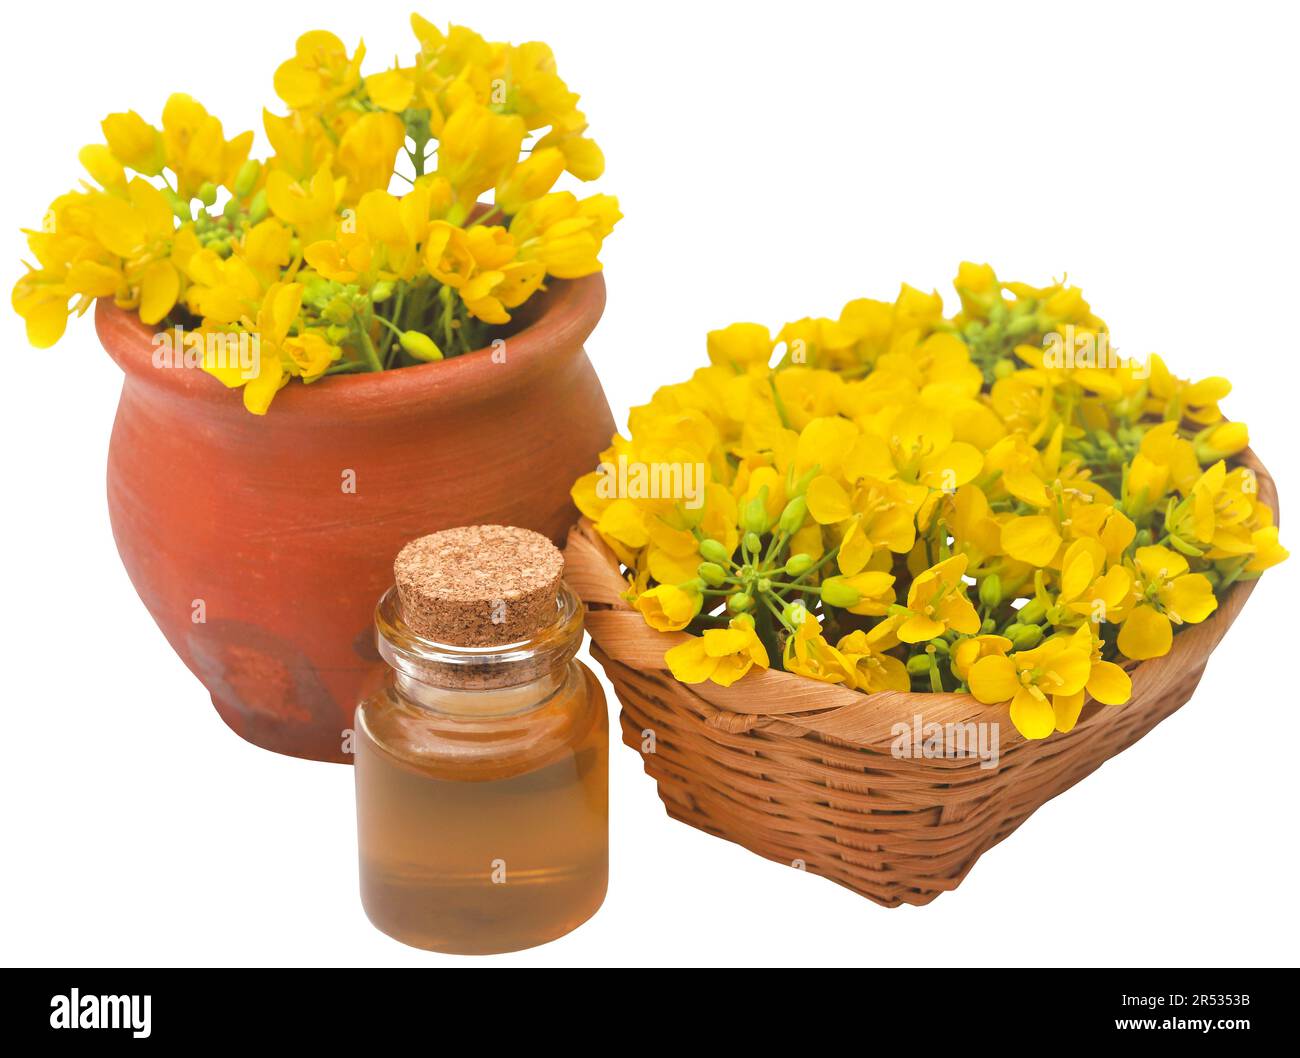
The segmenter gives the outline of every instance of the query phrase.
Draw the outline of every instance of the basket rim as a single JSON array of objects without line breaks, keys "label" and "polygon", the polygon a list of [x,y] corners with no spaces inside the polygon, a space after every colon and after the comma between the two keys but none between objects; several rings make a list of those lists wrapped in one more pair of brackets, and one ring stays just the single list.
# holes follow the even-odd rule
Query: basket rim
[{"label": "basket rim", "polygon": [[[866,694],[773,668],[748,674],[730,687],[681,683],[671,676],[661,658],[668,648],[687,639],[686,633],[656,632],[620,594],[627,588],[618,559],[596,533],[590,520],[583,516],[571,530],[566,548],[566,574],[588,608],[587,623],[594,645],[616,661],[642,671],[660,671],[681,691],[702,700],[717,710],[755,721],[788,721],[816,733],[853,742],[874,741],[900,721],[909,721],[924,712],[926,723],[1005,722],[1007,738],[1024,740],[1009,721],[1005,705],[984,705],[968,693],[948,692],[886,691]],[[1177,631],[1170,651],[1164,656],[1126,664],[1134,683],[1131,701],[1170,682],[1208,657],[1240,612],[1259,580],[1238,581],[1206,621]],[[1275,481],[1249,447],[1232,462],[1252,468],[1258,479],[1260,500],[1273,511],[1275,523],[1281,524]],[[1071,734],[1086,728],[1107,710],[1126,707],[1106,707],[1089,698]]]}]

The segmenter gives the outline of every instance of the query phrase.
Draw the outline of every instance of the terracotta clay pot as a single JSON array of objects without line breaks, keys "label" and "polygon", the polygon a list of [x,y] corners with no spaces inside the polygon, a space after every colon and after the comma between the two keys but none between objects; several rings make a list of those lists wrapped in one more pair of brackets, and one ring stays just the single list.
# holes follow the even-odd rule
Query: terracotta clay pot
[{"label": "terracotta clay pot", "polygon": [[614,430],[606,398],[582,346],[604,309],[604,279],[598,275],[556,283],[528,304],[530,318],[498,350],[484,349],[447,362],[285,386],[265,417],[246,413],[239,394],[197,369],[153,367],[152,328],[102,300],[95,311],[99,339],[126,374],[107,461],[109,513],[117,546],[132,583],[172,647],[205,686],[224,721],[246,740],[277,752],[319,760],[350,762],[343,743],[359,695],[379,664],[373,645],[373,607],[392,580],[391,561],[404,542],[436,530],[470,523],[501,523],[534,528],[560,543],[576,516],[568,494],[573,480],[593,468]]}]

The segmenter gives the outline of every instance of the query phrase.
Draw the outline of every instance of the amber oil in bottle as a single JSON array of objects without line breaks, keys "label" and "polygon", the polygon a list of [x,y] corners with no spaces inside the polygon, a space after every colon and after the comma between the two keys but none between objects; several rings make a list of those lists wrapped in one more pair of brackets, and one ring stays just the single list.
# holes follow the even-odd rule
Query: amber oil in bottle
[{"label": "amber oil in bottle", "polygon": [[404,943],[431,950],[472,954],[510,951],[552,941],[587,920],[602,904],[607,882],[607,782],[608,720],[603,693],[591,673],[574,658],[582,635],[582,604],[561,581],[562,555],[541,535],[512,527],[474,526],[431,535],[408,544],[395,562],[396,585],[383,596],[376,610],[377,644],[390,668],[383,689],[357,707],[355,772],[362,903],[373,925]]}]

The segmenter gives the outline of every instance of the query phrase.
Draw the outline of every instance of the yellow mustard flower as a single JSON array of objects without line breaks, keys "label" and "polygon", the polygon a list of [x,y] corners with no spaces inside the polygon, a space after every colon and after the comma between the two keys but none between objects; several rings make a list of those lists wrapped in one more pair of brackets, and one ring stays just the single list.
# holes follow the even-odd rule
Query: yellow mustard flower
[{"label": "yellow mustard flower", "polygon": [[702,598],[698,591],[692,591],[676,585],[660,584],[639,594],[634,605],[651,627],[664,632],[679,631],[687,626],[700,610]]},{"label": "yellow mustard flower", "polygon": [[1019,651],[1011,655],[989,654],[974,662],[969,671],[969,685],[975,698],[988,706],[1010,702],[1010,717],[1017,730],[1027,739],[1046,739],[1054,730],[1067,731],[1074,726],[1080,712],[1092,667],[1090,646],[1081,643],[1077,635],[1055,637],[1032,649]]},{"label": "yellow mustard flower", "polygon": [[830,475],[819,475],[812,480],[807,489],[808,511],[820,525],[834,525],[840,533],[838,567],[843,574],[851,576],[864,570],[877,548],[885,548],[896,553],[905,553],[911,550],[916,538],[915,514],[925,497],[925,491],[896,480],[887,481],[871,478],[862,478],[852,483],[851,492],[840,480]]},{"label": "yellow mustard flower", "polygon": [[327,31],[316,30],[301,34],[296,43],[294,56],[280,65],[274,74],[274,87],[278,96],[293,110],[316,112],[353,92],[360,82],[360,69],[365,53],[364,45],[359,45],[353,55],[349,56],[345,45],[337,36]]},{"label": "yellow mustard flower", "polygon": [[729,686],[741,678],[755,666],[766,669],[769,665],[768,655],[752,624],[738,618],[732,620],[726,629],[707,629],[702,636],[693,637],[666,652],[665,661],[675,678],[684,683],[700,683],[711,681],[722,686]]},{"label": "yellow mustard flower", "polygon": [[883,624],[869,631],[856,630],[841,638],[836,645],[836,651],[847,662],[852,675],[851,686],[866,693],[875,693],[888,690],[907,692],[910,688],[910,681],[904,661],[885,652],[892,647],[890,630]]},{"label": "yellow mustard flower", "polygon": [[857,677],[856,661],[829,644],[823,636],[821,625],[815,617],[809,614],[786,640],[783,662],[785,670],[822,682],[844,685],[851,688],[856,685]]},{"label": "yellow mustard flower", "polygon": [[1117,640],[1120,651],[1128,658],[1140,660],[1166,655],[1172,644],[1174,624],[1203,622],[1218,606],[1210,580],[1203,574],[1190,572],[1187,558],[1161,544],[1137,548],[1133,561],[1136,585],[1133,605],[1127,612]]},{"label": "yellow mustard flower", "polygon": [[1011,640],[1001,635],[981,634],[959,639],[952,650],[952,667],[955,674],[964,682],[968,682],[971,667],[982,658],[993,656],[1004,656],[1011,651],[1013,644]]},{"label": "yellow mustard flower", "polygon": [[519,248],[521,260],[538,260],[549,274],[561,279],[578,278],[602,270],[598,257],[604,240],[621,217],[616,200],[609,196],[595,195],[580,201],[571,192],[554,192],[526,204],[512,219],[509,229]]},{"label": "yellow mustard flower", "polygon": [[963,579],[969,561],[963,553],[940,562],[916,577],[909,588],[906,607],[907,615],[897,631],[898,638],[905,643],[919,643],[932,640],[950,631],[972,636],[980,630],[981,622],[978,614],[968,598]]},{"label": "yellow mustard flower", "polygon": [[162,111],[162,140],[167,166],[176,176],[178,193],[184,198],[192,198],[198,195],[204,184],[232,186],[238,172],[248,157],[254,134],[248,130],[228,142],[225,138],[221,122],[190,96],[178,92],[169,97]]}]

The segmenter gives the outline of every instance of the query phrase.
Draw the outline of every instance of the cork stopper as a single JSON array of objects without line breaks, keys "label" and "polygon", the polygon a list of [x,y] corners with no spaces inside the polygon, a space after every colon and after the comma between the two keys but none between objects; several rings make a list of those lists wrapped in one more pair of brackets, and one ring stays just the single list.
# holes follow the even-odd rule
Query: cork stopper
[{"label": "cork stopper", "polygon": [[464,647],[497,646],[528,639],[557,621],[556,600],[564,564],[563,555],[546,537],[527,529],[494,525],[477,525],[450,529],[421,537],[405,545],[393,564],[404,623],[419,635],[440,643]]}]

